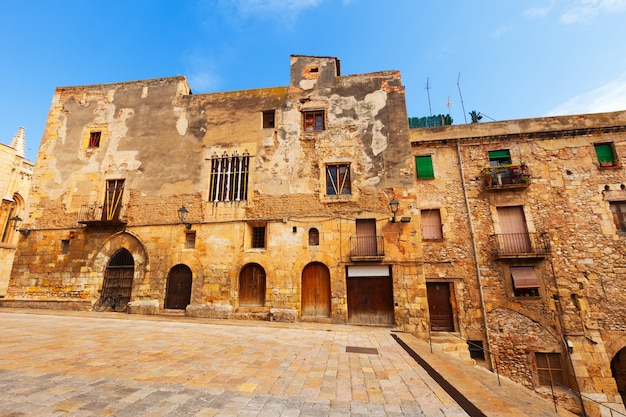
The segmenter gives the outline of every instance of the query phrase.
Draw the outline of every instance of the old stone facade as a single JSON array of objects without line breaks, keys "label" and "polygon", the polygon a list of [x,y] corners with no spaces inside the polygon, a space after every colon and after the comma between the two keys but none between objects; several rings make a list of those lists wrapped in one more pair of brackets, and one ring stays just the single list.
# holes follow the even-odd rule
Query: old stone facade
[{"label": "old stone facade", "polygon": [[291,56],[289,86],[252,90],[194,95],[183,77],[56,89],[39,153],[24,229],[31,232],[20,237],[6,297],[0,305],[88,309],[106,293],[129,303],[131,313],[184,312],[187,316],[388,325],[426,338],[452,332],[478,362],[585,415],[599,415],[610,407],[623,411],[621,393],[626,392],[624,241],[626,237],[626,177],[619,157],[626,155],[626,112],[409,129],[403,88],[398,71],[342,76],[338,58]]},{"label": "old stone facade", "polygon": [[[626,176],[620,162],[626,154],[626,112],[531,119],[411,130],[411,140],[417,168],[416,202],[422,226],[422,251],[424,255],[424,277],[430,291],[432,283],[448,283],[455,305],[443,302],[430,306],[431,312],[447,308],[453,327],[465,338],[476,341],[491,352],[486,358],[494,369],[520,383],[559,400],[576,410],[574,391],[580,390],[587,415],[610,415],[607,406],[623,412],[622,399],[626,390],[626,320],[626,260]],[[433,223],[433,212],[443,232],[435,236],[424,227]],[[556,387],[551,392],[550,379]]]},{"label": "old stone facade", "polygon": [[20,127],[8,146],[0,143],[0,190],[2,199],[0,205],[0,298],[4,298],[8,287],[12,264],[18,240],[18,231],[21,226],[19,219],[25,220],[26,207],[33,171],[33,164],[25,158],[25,143],[24,128]]},{"label": "old stone facade", "polygon": [[[342,76],[338,58],[291,56],[290,86],[276,88],[194,95],[183,77],[56,89],[38,157],[29,212],[29,237],[21,237],[5,305],[27,305],[35,307],[87,309],[104,293],[130,300],[131,312],[153,313],[165,310],[183,310],[190,316],[326,321],[337,323],[384,324],[414,330],[424,313],[415,259],[420,256],[416,222],[411,222],[414,176],[403,85],[398,71]],[[392,200],[399,201],[395,223],[389,206]]]}]

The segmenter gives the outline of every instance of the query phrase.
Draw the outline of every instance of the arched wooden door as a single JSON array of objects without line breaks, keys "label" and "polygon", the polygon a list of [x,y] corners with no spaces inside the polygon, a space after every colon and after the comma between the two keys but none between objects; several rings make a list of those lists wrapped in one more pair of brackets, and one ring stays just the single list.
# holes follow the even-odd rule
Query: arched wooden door
[{"label": "arched wooden door", "polygon": [[132,284],[134,273],[134,261],[131,253],[127,249],[122,248],[113,255],[105,271],[102,289],[102,295],[121,296],[126,302],[130,301],[132,289]]},{"label": "arched wooden door", "polygon": [[173,267],[170,271],[168,277],[165,303],[165,309],[185,309],[190,303],[192,283],[192,272],[190,268],[182,263]]},{"label": "arched wooden door", "polygon": [[315,262],[307,265],[303,270],[302,275],[302,307],[301,315],[304,317],[330,317],[331,294],[330,293],[330,274],[328,268],[322,263]]},{"label": "arched wooden door", "polygon": [[265,302],[266,274],[264,270],[259,264],[248,264],[241,270],[239,280],[239,306],[264,306]]}]

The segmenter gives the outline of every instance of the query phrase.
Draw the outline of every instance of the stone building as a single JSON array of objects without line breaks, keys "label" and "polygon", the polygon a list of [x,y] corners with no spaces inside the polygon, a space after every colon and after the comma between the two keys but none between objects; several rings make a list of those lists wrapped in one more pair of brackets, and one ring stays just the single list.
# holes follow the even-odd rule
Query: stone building
[{"label": "stone building", "polygon": [[607,406],[624,412],[622,402],[626,392],[626,205],[626,177],[621,162],[626,155],[626,112],[531,119],[410,130],[412,149],[417,168],[416,205],[421,231],[424,276],[433,328],[452,331],[488,350],[485,360],[502,374],[549,397],[554,396],[574,410],[578,409],[575,391],[581,391],[586,415],[610,415]]},{"label": "stone building", "polygon": [[190,316],[326,321],[336,323],[385,324],[414,329],[422,312],[415,259],[419,256],[417,222],[411,222],[414,177],[404,92],[398,70],[342,76],[338,58],[291,56],[290,86],[252,90],[194,95],[183,76],[113,84],[56,88],[37,160],[27,224],[30,235],[21,237],[5,305],[88,310],[103,293],[130,301],[130,312],[147,313],[181,310]]},{"label": "stone building", "polygon": [[21,126],[9,145],[0,144],[0,190],[2,199],[0,205],[0,298],[4,298],[8,287],[11,268],[18,240],[18,232],[21,222],[26,216],[25,212],[33,171],[33,164],[25,158],[25,143],[24,128]]}]

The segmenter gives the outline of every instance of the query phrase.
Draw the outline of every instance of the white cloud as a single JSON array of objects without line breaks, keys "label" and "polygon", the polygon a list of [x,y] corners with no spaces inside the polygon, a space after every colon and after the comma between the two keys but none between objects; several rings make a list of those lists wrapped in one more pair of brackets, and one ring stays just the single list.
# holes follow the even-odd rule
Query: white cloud
[{"label": "white cloud", "polygon": [[259,17],[274,17],[283,20],[294,20],[300,12],[309,8],[313,8],[319,5],[324,0],[225,0],[225,3],[235,8],[240,16],[246,18],[250,16]]},{"label": "white cloud", "polygon": [[567,115],[593,113],[617,111],[626,110],[626,72],[616,79],[602,86],[591,91],[572,98],[566,102],[548,112],[549,116],[562,115]]},{"label": "white cloud", "polygon": [[565,11],[560,18],[561,23],[569,24],[589,22],[599,15],[605,13],[618,13],[626,11],[626,0],[576,0],[574,4],[565,10]]}]

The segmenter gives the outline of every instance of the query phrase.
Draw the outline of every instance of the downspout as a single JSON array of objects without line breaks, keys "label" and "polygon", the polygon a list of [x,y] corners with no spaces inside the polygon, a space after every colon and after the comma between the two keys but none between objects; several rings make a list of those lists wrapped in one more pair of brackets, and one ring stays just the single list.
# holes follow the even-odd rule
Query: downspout
[{"label": "downspout", "polygon": [[478,284],[479,284],[479,291],[481,307],[483,314],[485,330],[486,344],[486,350],[488,357],[491,371],[494,371],[494,365],[491,356],[491,351],[487,317],[486,316],[486,312],[481,274],[479,264],[477,247],[475,237],[475,233],[466,186],[464,179],[464,171],[460,148],[460,140],[458,137],[456,141],[457,155],[460,169],[461,181],[465,203],[468,216],[472,246],[475,262],[475,266]]}]

